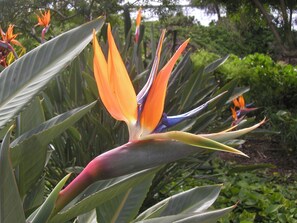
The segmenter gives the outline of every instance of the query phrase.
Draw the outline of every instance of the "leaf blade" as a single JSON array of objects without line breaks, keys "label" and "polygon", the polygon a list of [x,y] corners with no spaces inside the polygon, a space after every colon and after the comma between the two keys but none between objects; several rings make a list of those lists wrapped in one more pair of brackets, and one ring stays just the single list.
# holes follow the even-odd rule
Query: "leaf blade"
[{"label": "leaf blade", "polygon": [[62,34],[55,38],[36,48],[25,55],[3,70],[0,76],[0,128],[3,128],[12,118],[16,116],[23,107],[30,102],[35,95],[46,86],[46,84],[73,60],[86,46],[92,38],[92,30],[94,29],[99,30],[103,24],[104,18],[99,18]]},{"label": "leaf blade", "polygon": [[21,199],[20,199],[18,190],[14,175],[9,156],[9,148],[10,140],[9,140],[12,129],[11,127],[5,136],[0,149],[0,173],[1,177],[0,186],[0,222],[10,222],[21,223],[25,222],[25,216],[23,210]]}]

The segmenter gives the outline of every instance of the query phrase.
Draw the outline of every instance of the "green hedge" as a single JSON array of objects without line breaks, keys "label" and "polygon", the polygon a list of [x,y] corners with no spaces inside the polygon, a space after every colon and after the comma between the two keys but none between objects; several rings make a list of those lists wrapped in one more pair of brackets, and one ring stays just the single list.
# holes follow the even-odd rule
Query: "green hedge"
[{"label": "green hedge", "polygon": [[[256,105],[281,109],[297,109],[297,67],[279,62],[275,62],[267,55],[255,53],[242,58],[240,58],[234,55],[231,55],[224,65],[219,68],[215,75],[219,81],[223,84],[233,79],[238,79],[241,86],[249,86],[251,91],[247,94],[253,102],[255,100]],[[209,60],[211,60],[220,57],[212,53],[208,53],[205,51],[200,51],[193,55],[192,59],[197,68]]]}]

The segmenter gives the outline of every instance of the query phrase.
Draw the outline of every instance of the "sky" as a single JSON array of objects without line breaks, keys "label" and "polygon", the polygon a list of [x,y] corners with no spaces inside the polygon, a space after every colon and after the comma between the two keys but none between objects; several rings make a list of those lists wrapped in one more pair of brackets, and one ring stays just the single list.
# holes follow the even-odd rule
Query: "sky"
[{"label": "sky", "polygon": [[[207,15],[204,10],[196,8],[189,8],[185,7],[184,9],[183,7],[184,15],[189,16],[194,16],[196,21],[199,21],[201,25],[206,26],[208,26],[211,21],[216,21],[217,19],[217,15]],[[158,19],[157,15],[152,14],[149,10],[143,10],[143,19],[147,21],[151,21],[156,20]],[[189,4],[189,1],[187,0],[180,0],[179,3],[181,5],[185,5]],[[123,1],[126,3],[128,2],[133,3],[138,1],[136,0],[127,0]],[[131,16],[133,20],[134,19],[136,18],[136,11],[135,13],[131,12]],[[293,16],[293,20],[297,21],[297,13],[294,13]],[[160,5],[160,4],[153,1],[150,1],[150,4],[155,5]],[[292,28],[295,30],[297,30],[297,24],[295,23]],[[223,13],[222,11],[221,16],[225,16],[224,11]]]},{"label": "sky", "polygon": [[[207,15],[203,10],[195,8],[190,8],[184,7],[183,9],[184,15],[189,16],[194,16],[196,21],[199,21],[201,25],[208,26],[211,21],[216,20],[217,20],[217,16],[215,15]],[[147,21],[153,21],[158,19],[157,15],[152,14],[149,10],[147,10],[143,9],[142,11],[143,19]],[[179,4],[184,5],[185,5],[189,4],[188,1],[184,0],[180,0]],[[135,13],[131,12],[131,18],[134,19],[136,18],[136,11]],[[149,2],[153,5],[161,5],[153,1]],[[135,0],[127,0],[125,2],[135,3]]]}]

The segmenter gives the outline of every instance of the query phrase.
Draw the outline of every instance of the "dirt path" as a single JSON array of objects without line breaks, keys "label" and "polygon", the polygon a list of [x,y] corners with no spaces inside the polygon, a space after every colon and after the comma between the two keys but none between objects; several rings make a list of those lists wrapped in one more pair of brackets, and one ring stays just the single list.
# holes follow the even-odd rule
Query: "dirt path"
[{"label": "dirt path", "polygon": [[264,138],[250,138],[246,140],[246,142],[239,149],[250,157],[250,158],[241,157],[236,155],[225,153],[221,153],[221,156],[223,159],[235,161],[239,164],[271,164],[276,167],[271,169],[272,172],[277,172],[281,174],[292,174],[297,176],[297,154],[291,154],[284,148],[278,143],[274,142],[269,138],[262,137]]}]

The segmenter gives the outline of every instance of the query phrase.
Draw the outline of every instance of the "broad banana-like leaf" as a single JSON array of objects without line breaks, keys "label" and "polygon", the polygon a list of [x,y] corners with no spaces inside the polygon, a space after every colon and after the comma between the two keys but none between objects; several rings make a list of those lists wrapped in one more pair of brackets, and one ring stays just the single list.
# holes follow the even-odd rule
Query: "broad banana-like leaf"
[{"label": "broad banana-like leaf", "polygon": [[17,137],[26,132],[36,127],[45,121],[45,117],[44,112],[41,101],[38,96],[33,99],[32,100],[28,106],[19,114],[16,125],[17,133],[16,137]]},{"label": "broad banana-like leaf", "polygon": [[22,108],[32,100],[34,96],[40,92],[47,84],[54,77],[63,69],[85,48],[92,38],[92,32],[93,28],[97,31],[101,28],[104,22],[104,18],[101,17],[95,20],[78,27],[62,34],[45,43],[34,49],[17,60],[1,72],[0,77],[0,128],[2,128],[13,118],[19,113]]},{"label": "broad banana-like leaf", "polygon": [[21,159],[29,159],[35,153],[34,157],[31,158],[32,160],[37,159],[36,154],[38,151],[35,147],[26,145],[32,145],[36,144],[41,145],[46,145],[54,138],[59,135],[64,131],[71,126],[90,110],[96,103],[96,101],[88,105],[82,106],[77,108],[59,115],[43,123],[37,127],[25,133],[16,139],[11,143],[11,157],[13,166],[15,166],[19,163]]},{"label": "broad banana-like leaf", "polygon": [[242,95],[250,90],[250,88],[248,87],[238,87],[234,89],[233,94],[230,98],[226,103],[228,103],[232,102],[232,100]]},{"label": "broad banana-like leaf", "polygon": [[85,80],[86,81],[88,86],[94,97],[98,98],[99,97],[98,92],[98,90],[95,79],[92,76],[85,72],[83,72],[82,75]]},{"label": "broad banana-like leaf", "polygon": [[44,202],[45,190],[45,177],[41,177],[30,189],[26,195],[23,201],[23,207],[25,214],[25,216],[29,216],[32,212]]},{"label": "broad banana-like leaf", "polygon": [[177,194],[162,201],[152,207],[148,209],[137,217],[134,222],[137,221],[149,219],[159,217],[179,214],[183,213],[187,213],[202,212],[208,209],[214,202],[217,198],[219,194],[221,189],[221,185],[215,185],[213,186],[206,186],[194,188],[184,192]]},{"label": "broad banana-like leaf", "polygon": [[85,214],[81,215],[76,218],[75,223],[98,223],[97,218],[96,210],[95,209]]},{"label": "broad banana-like leaf", "polygon": [[[46,160],[46,151],[47,149],[45,145],[37,148],[39,152],[43,151],[42,156],[38,159],[34,158],[34,166],[32,166],[32,159],[33,157],[28,154],[19,162],[18,170],[16,172],[16,177],[18,184],[19,192],[22,199],[24,198],[25,194],[28,190],[31,190],[33,185],[38,181],[38,179],[42,174],[44,170],[44,164]],[[35,128],[39,125],[45,121],[44,112],[40,101],[38,97],[35,97],[31,102],[26,108],[26,109],[21,112],[17,119],[16,127],[17,131],[17,137],[24,133],[30,130]],[[30,146],[32,148],[36,148],[34,141]],[[33,168],[28,171],[28,165]]]},{"label": "broad banana-like leaf", "polygon": [[40,208],[38,210],[35,215],[35,212],[34,214],[34,218],[29,222],[36,223],[47,222],[51,215],[52,211],[53,211],[56,200],[60,191],[70,176],[70,174],[68,174],[62,179],[52,191]]},{"label": "broad banana-like leaf", "polygon": [[[232,95],[233,93],[233,89],[235,89],[238,84],[238,80],[236,79],[234,79],[232,80],[221,88],[221,89],[218,90],[215,95],[217,95],[223,92],[227,91],[227,93],[222,96],[217,102],[215,106],[218,107],[220,107],[226,104],[226,103]],[[229,90],[232,89],[232,91]],[[211,108],[213,107],[211,106],[210,106]]]},{"label": "broad banana-like leaf", "polygon": [[[193,99],[195,96],[197,91],[198,91],[202,88],[199,86],[202,81],[203,77],[201,76],[203,75],[202,70],[199,70],[199,71],[192,75],[190,75],[188,82],[185,83],[182,89],[181,103],[179,110],[180,111],[181,111],[191,103],[191,104],[193,103]],[[211,86],[212,87],[215,85]],[[204,87],[203,90],[205,87],[204,85]]]},{"label": "broad banana-like leaf", "polygon": [[132,188],[131,188],[120,195],[108,201],[97,207],[97,216],[98,222],[113,222],[117,223],[126,222],[131,222],[137,215],[142,204],[147,194],[152,182],[154,175],[148,177],[140,183]]},{"label": "broad banana-like leaf", "polygon": [[64,113],[45,122],[33,129],[25,133],[16,139],[11,143],[11,154],[12,164],[15,168],[19,164],[18,178],[19,182],[18,185],[21,197],[23,197],[38,180],[41,176],[43,172],[46,161],[48,149],[47,148],[48,143],[52,141],[55,137],[59,135],[64,131],[71,126],[90,110],[96,103],[96,101],[88,105],[80,107]]},{"label": "broad banana-like leaf", "polygon": [[213,62],[207,66],[205,67],[203,72],[207,74],[208,73],[210,73],[214,71],[215,70],[226,61],[229,57],[229,55],[228,55],[224,56],[224,57],[217,60]]},{"label": "broad banana-like leaf", "polygon": [[209,211],[200,213],[190,213],[167,216],[156,218],[140,221],[135,222],[137,223],[173,223],[171,222],[178,223],[216,223],[218,219],[222,217],[227,214],[235,208],[235,206],[231,206],[231,207],[226,208],[213,211]]},{"label": "broad banana-like leaf", "polygon": [[149,178],[153,178],[158,169],[151,169],[153,170],[148,170],[115,179],[103,181],[99,181],[93,184],[82,193],[78,196],[68,205],[61,211],[55,215],[50,219],[49,223],[61,223],[71,219],[77,216],[90,211],[96,207],[101,205],[107,201],[130,190],[132,188],[140,184],[144,181]]},{"label": "broad banana-like leaf", "polygon": [[0,151],[0,174],[1,178],[0,183],[0,222],[6,222],[21,223],[25,222],[25,216],[23,211],[22,202],[20,198],[17,186],[14,175],[13,169],[10,162],[9,151],[10,137],[12,129],[10,129],[5,136],[1,144]]},{"label": "broad banana-like leaf", "polygon": [[8,124],[6,127],[0,130],[0,140],[2,140],[11,126],[11,125]]}]

